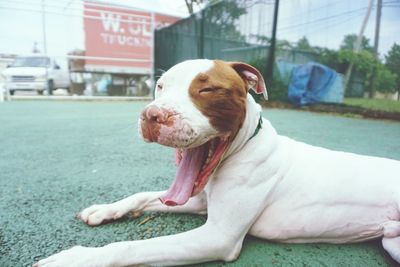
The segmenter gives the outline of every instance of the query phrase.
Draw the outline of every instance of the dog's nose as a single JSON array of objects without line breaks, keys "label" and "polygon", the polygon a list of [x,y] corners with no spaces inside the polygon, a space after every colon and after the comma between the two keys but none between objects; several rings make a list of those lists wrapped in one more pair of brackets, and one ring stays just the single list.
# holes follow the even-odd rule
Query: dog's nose
[{"label": "dog's nose", "polygon": [[145,140],[151,142],[157,141],[160,134],[160,128],[163,126],[168,127],[172,127],[174,120],[174,115],[177,113],[172,110],[154,105],[150,105],[143,110],[140,116],[140,131]]},{"label": "dog's nose", "polygon": [[143,110],[142,114],[142,118],[149,122],[165,123],[167,120],[169,116],[169,112],[166,110],[162,108],[158,107],[154,105],[151,105]]}]

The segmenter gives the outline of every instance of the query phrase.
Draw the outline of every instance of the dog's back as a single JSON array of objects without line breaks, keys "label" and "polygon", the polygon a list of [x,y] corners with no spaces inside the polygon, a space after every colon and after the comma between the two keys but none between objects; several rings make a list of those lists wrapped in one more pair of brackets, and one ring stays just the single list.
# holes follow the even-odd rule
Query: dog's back
[{"label": "dog's back", "polygon": [[287,171],[271,197],[265,210],[257,222],[253,225],[251,233],[259,237],[286,242],[328,242],[333,243],[356,242],[378,237],[383,234],[383,224],[387,221],[398,221],[400,217],[399,205],[400,201],[400,161],[331,150],[306,144],[283,136],[278,136],[279,143],[282,149],[278,148],[279,153],[286,151],[281,158],[281,162]]}]

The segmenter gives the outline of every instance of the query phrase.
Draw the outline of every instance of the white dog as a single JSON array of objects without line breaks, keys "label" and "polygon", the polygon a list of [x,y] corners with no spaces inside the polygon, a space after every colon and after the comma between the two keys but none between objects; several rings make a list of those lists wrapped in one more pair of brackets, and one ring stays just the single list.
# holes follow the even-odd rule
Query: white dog
[{"label": "white dog", "polygon": [[175,235],[160,237],[146,240],[119,242],[96,248],[76,247],[61,252],[36,263],[36,267],[79,266],[182,265],[216,260],[233,261],[238,257],[246,234],[274,241],[291,243],[312,242],[345,243],[362,241],[382,237],[383,246],[396,261],[400,263],[400,161],[334,151],[305,144],[277,134],[269,122],[260,115],[261,108],[248,93],[249,88],[267,96],[262,75],[255,68],[243,63],[206,60],[189,60],[174,66],[158,80],[156,88],[156,99],[145,108],[139,119],[139,128],[144,140],[176,148],[177,173],[174,181],[167,191],[139,193],[111,204],[95,205],[82,211],[78,217],[89,225],[98,225],[105,221],[117,219],[132,211],[160,211],[208,214],[207,223],[196,229]]}]

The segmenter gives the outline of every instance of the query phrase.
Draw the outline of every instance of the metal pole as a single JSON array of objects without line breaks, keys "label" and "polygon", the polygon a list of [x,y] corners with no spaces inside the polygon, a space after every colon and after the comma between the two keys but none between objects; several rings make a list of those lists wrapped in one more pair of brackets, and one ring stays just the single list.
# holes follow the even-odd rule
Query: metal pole
[{"label": "metal pole", "polygon": [[[353,46],[353,52],[356,53],[360,51],[362,38],[372,9],[372,4],[374,0],[370,0],[369,3],[366,15],[365,15],[360,31],[356,40]],[[353,67],[353,63],[352,61],[347,69],[344,80],[345,80],[344,83],[345,93],[347,90],[348,84],[350,79]]]},{"label": "metal pole", "polygon": [[377,0],[377,8],[376,19],[376,23],[374,41],[374,52],[376,56],[377,58],[378,56],[379,36],[380,34],[380,26],[382,10],[382,0]]},{"label": "metal pole", "polygon": [[4,102],[4,96],[6,93],[6,91],[5,91],[3,86],[1,84],[0,86],[0,103],[3,102]]},{"label": "metal pole", "polygon": [[[152,90],[155,90],[155,49],[155,16],[154,12],[151,12],[151,28],[152,36],[151,59],[151,71],[150,76],[151,86],[150,84],[151,89],[149,92],[149,96],[153,95],[152,94]],[[137,87],[138,89],[138,86]]]},{"label": "metal pole", "polygon": [[46,26],[45,5],[45,0],[43,0],[41,1],[42,13],[42,28],[43,46],[43,53],[46,57],[47,56],[47,52],[46,35]]},{"label": "metal pole", "polygon": [[275,0],[274,13],[273,23],[272,34],[269,50],[269,54],[267,60],[267,65],[266,69],[267,73],[267,83],[272,84],[273,76],[273,70],[275,53],[276,41],[277,24],[278,20],[279,2],[279,0]]},{"label": "metal pole", "polygon": [[[374,47],[374,54],[378,62],[379,58],[379,54],[378,49],[379,44],[380,26],[381,17],[382,9],[382,0],[377,0],[376,20],[375,25]],[[374,66],[372,75],[370,80],[369,89],[369,97],[372,98],[375,96],[376,88],[375,89],[375,84],[377,72],[377,66]]]},{"label": "metal pole", "polygon": [[200,25],[200,36],[199,53],[199,58],[204,58],[204,12],[205,14],[204,8],[201,12]]},{"label": "metal pole", "polygon": [[[47,59],[47,52],[46,33],[46,25],[45,4],[45,0],[43,0],[41,1],[42,13],[42,26],[43,44],[43,54]],[[48,74],[48,67],[45,67],[45,76],[46,82],[45,86],[49,95],[52,94],[50,87],[49,89]]]}]

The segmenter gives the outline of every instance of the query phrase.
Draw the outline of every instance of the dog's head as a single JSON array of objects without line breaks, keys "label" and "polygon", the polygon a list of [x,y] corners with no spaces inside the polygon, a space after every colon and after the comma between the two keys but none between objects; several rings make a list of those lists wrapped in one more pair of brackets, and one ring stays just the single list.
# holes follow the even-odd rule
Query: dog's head
[{"label": "dog's head", "polygon": [[202,59],[200,60],[191,60],[175,65],[161,76],[156,85],[155,100],[146,107],[141,114],[139,121],[139,131],[146,142],[156,142],[160,144],[176,148],[176,160],[178,167],[176,179],[168,192],[161,200],[168,205],[182,205],[192,196],[202,191],[208,180],[209,175],[214,171],[228,146],[242,126],[246,113],[246,101],[248,90],[253,89],[258,93],[262,93],[266,96],[265,84],[261,75],[254,67],[244,63]]}]

